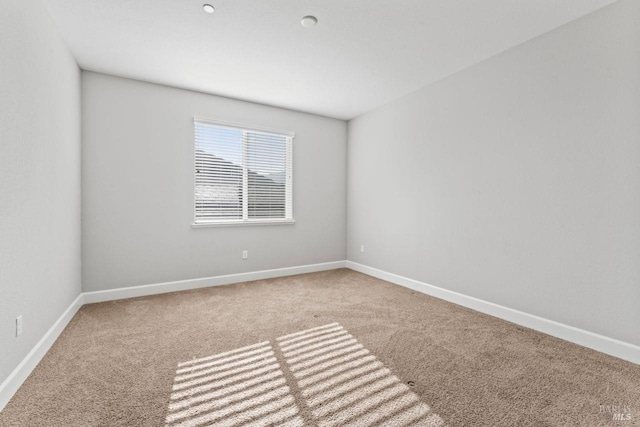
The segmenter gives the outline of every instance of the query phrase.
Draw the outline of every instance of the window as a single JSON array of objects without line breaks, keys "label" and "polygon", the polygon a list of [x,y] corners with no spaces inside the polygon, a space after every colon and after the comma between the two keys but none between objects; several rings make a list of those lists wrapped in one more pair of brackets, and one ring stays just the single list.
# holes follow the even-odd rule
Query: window
[{"label": "window", "polygon": [[292,206],[292,142],[295,135],[291,132],[270,130],[197,118],[194,121],[195,143],[195,213],[194,226],[253,224],[270,224],[293,223]]}]

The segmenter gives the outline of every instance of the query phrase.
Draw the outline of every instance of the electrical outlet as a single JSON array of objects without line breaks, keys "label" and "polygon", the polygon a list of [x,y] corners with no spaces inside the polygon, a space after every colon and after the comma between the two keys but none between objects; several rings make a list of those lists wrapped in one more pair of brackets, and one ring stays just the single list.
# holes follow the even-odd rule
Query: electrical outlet
[{"label": "electrical outlet", "polygon": [[248,259],[248,250],[243,250],[242,254],[242,258],[244,259]]},{"label": "electrical outlet", "polygon": [[17,337],[22,334],[23,328],[22,315],[19,315],[16,319],[16,337]]},{"label": "electrical outlet", "polygon": [[361,245],[360,248],[360,252],[363,253],[365,252],[365,248],[364,245]]}]

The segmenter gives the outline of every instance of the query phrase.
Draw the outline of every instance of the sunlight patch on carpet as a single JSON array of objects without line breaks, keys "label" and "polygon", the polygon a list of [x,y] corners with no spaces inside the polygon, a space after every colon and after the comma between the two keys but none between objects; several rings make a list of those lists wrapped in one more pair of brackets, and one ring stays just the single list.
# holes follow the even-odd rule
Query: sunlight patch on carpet
[{"label": "sunlight patch on carpet", "polygon": [[297,386],[318,427],[365,426],[377,425],[442,427],[446,423],[404,383],[387,368],[346,330],[336,323],[319,327],[277,338],[278,346],[284,357],[289,370],[297,380]]},{"label": "sunlight patch on carpet", "polygon": [[274,350],[268,341],[207,357],[179,363],[174,382],[168,414],[165,420],[167,426],[176,427],[192,427],[205,426],[228,427],[243,425],[261,426],[274,425],[297,427],[304,425],[302,419],[298,416],[299,410],[291,393],[279,364],[274,356]]},{"label": "sunlight patch on carpet", "polygon": [[[337,322],[278,337],[275,346],[266,341],[217,354],[178,363],[166,419],[166,427],[194,427],[213,426],[218,427],[263,426],[272,425],[294,427],[304,426],[306,420],[320,427],[367,426],[377,425],[443,427],[446,423],[404,383],[387,368],[346,330]],[[299,408],[305,408],[304,415]]]}]

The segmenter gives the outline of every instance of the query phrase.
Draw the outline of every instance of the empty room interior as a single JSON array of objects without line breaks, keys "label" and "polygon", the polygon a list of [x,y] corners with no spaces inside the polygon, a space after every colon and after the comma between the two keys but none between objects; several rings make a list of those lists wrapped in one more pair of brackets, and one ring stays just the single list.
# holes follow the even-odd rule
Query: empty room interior
[{"label": "empty room interior", "polygon": [[640,426],[640,0],[406,0],[391,2],[376,0],[2,0],[0,14],[0,426],[115,426],[216,427],[281,426]]}]

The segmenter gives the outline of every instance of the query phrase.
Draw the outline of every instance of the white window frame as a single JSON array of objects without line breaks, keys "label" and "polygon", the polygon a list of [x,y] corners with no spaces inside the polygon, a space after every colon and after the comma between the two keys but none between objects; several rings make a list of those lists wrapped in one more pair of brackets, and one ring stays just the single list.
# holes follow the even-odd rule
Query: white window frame
[{"label": "white window frame", "polygon": [[[295,132],[278,129],[212,119],[199,116],[194,116],[192,129],[194,133],[191,142],[193,144],[194,160],[193,166],[194,170],[193,197],[193,219],[192,228],[238,226],[280,225],[287,224],[296,224],[293,215],[293,140],[295,137]],[[196,123],[208,124],[243,131],[243,136],[248,132],[252,132],[274,134],[283,136],[287,138],[286,155],[285,208],[285,218],[266,218],[252,219],[248,218],[248,170],[246,156],[246,146],[243,142],[243,219],[223,219],[203,221],[198,221],[196,217],[196,181],[197,177],[196,168],[196,150],[195,127]]]}]

